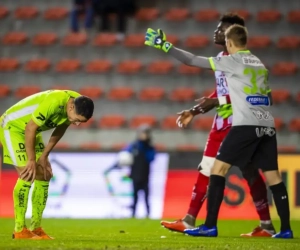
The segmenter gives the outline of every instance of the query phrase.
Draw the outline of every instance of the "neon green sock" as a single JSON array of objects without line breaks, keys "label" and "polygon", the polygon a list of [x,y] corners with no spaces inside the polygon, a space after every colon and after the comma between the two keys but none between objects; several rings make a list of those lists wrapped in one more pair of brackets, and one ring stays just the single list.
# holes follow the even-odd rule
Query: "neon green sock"
[{"label": "neon green sock", "polygon": [[41,226],[41,223],[43,212],[46,206],[48,196],[49,182],[50,181],[43,181],[35,180],[34,183],[34,187],[32,195],[32,213],[31,224],[30,229],[33,230]]},{"label": "neon green sock", "polygon": [[13,193],[14,206],[15,222],[15,232],[21,232],[23,229],[25,225],[25,216],[27,208],[29,192],[30,191],[31,183],[20,179],[18,179],[14,188]]}]

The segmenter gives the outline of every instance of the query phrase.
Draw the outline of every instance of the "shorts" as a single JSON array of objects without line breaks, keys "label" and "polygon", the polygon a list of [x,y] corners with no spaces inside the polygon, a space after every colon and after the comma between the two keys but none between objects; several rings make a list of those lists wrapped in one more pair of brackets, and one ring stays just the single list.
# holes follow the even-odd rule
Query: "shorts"
[{"label": "shorts", "polygon": [[[22,167],[26,166],[28,160],[27,157],[25,146],[25,136],[22,132],[12,131],[8,129],[4,129],[0,127],[0,140],[3,147],[3,163],[13,165],[18,167]],[[45,148],[41,134],[38,134],[36,137],[35,149],[36,155],[36,159],[38,160],[42,154]]]},{"label": "shorts", "polygon": [[253,166],[264,171],[269,171],[278,170],[278,158],[276,132],[275,128],[258,126],[233,126],[230,130],[228,134],[222,143],[218,153],[216,159],[227,163],[233,165],[243,168],[247,166],[251,162]]}]

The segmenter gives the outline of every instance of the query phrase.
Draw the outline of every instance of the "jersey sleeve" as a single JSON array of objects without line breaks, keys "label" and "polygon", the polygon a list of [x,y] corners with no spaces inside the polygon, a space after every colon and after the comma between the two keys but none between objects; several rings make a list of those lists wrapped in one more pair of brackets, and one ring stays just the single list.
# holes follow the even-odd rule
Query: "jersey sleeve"
[{"label": "jersey sleeve", "polygon": [[209,60],[210,65],[212,70],[215,71],[221,71],[229,73],[234,73],[235,71],[236,62],[232,56],[223,56],[219,57],[210,57]]}]

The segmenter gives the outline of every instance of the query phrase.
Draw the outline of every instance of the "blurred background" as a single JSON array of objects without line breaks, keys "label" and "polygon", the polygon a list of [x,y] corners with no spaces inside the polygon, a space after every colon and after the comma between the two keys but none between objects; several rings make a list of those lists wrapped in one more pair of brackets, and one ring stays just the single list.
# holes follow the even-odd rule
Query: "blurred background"
[{"label": "blurred background", "polygon": [[[194,98],[210,95],[215,86],[214,76],[211,72],[183,65],[161,52],[144,46],[144,33],[148,27],[161,28],[167,33],[169,41],[179,47],[203,56],[215,56],[223,49],[213,44],[213,34],[221,14],[231,11],[237,12],[244,17],[250,34],[249,47],[253,53],[260,57],[270,71],[270,81],[275,105],[273,111],[278,132],[279,162],[291,196],[292,217],[299,218],[300,192],[300,138],[300,88],[299,84],[300,48],[299,26],[300,22],[300,0],[266,0],[262,1],[254,0],[150,0],[50,0],[0,0],[0,109],[1,113],[24,97],[47,89],[71,89],[93,98],[96,106],[94,117],[88,123],[69,129],[51,157],[55,177],[52,181],[49,202],[45,214],[50,217],[130,217],[130,202],[132,191],[126,177],[129,171],[126,167],[108,171],[114,163],[118,152],[135,138],[137,128],[143,124],[149,124],[152,128],[153,143],[159,152],[151,166],[150,177],[150,204],[153,208],[150,213],[151,218],[180,217],[186,212],[192,188],[197,175],[196,168],[201,159],[208,133],[212,125],[214,112],[197,116],[187,130],[179,130],[175,122],[177,112],[195,105]],[[226,201],[221,214],[222,218],[257,218],[246,186],[237,170],[233,169],[228,178]],[[13,212],[11,193],[17,177],[10,166],[3,165],[1,173],[0,200],[0,216],[12,217]],[[137,215],[144,217],[146,209],[142,203],[138,207]],[[69,212],[75,203],[78,209]],[[84,213],[81,206],[91,209]],[[46,132],[45,141],[50,136]],[[111,209],[119,204],[117,209]]]}]

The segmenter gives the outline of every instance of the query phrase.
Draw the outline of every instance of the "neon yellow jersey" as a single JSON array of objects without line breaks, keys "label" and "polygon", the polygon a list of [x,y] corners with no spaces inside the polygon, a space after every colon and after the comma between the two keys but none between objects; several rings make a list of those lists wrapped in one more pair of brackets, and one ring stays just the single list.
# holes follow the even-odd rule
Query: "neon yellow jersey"
[{"label": "neon yellow jersey", "polygon": [[70,124],[67,116],[66,107],[67,103],[70,98],[75,98],[81,96],[79,93],[73,91],[65,90],[50,90],[42,92],[30,96],[20,101],[6,111],[2,117],[1,128],[7,129],[24,133],[26,125],[31,119],[39,126],[38,133],[55,128],[56,127],[63,124]]}]

